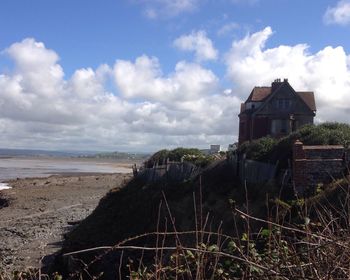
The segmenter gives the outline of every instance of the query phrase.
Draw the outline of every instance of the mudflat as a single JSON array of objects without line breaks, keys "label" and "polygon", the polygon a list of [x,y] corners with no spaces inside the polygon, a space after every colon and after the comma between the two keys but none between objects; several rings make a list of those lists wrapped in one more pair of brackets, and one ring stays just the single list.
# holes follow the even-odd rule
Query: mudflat
[{"label": "mudflat", "polygon": [[122,187],[131,178],[132,174],[69,174],[56,175],[45,178],[35,178],[11,180],[7,182],[13,189],[0,190],[0,199],[4,203],[0,203],[0,270],[8,272],[18,269],[24,269],[30,267],[43,267],[52,261],[54,255],[60,248],[64,233],[68,232],[75,224],[89,215],[95,208],[102,197],[113,188]]}]

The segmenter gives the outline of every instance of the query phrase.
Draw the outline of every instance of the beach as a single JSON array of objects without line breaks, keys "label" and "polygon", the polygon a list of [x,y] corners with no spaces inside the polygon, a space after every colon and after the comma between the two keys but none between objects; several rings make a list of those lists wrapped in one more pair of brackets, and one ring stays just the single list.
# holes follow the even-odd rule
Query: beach
[{"label": "beach", "polygon": [[27,156],[23,157],[16,156],[18,157],[0,157],[0,183],[10,179],[17,178],[47,177],[50,175],[65,174],[78,173],[89,173],[93,172],[100,173],[127,173],[131,172],[131,167],[134,163],[138,163],[138,160],[128,159],[123,159],[91,158],[65,157],[59,157]]},{"label": "beach", "polygon": [[122,187],[131,177],[131,173],[115,173],[111,174],[91,173],[68,173],[66,174],[54,175],[44,178],[34,178],[14,179],[5,182],[12,188],[0,190],[0,269],[6,272],[31,267],[44,267],[52,261],[56,252],[60,249],[64,234],[92,212],[102,197],[113,188]]}]

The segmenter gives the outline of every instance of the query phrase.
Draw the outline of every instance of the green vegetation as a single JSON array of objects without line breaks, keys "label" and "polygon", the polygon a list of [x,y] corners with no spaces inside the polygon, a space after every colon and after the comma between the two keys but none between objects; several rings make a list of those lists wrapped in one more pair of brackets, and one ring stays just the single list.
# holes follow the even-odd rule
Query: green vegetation
[{"label": "green vegetation", "polygon": [[[97,247],[108,244],[117,244],[104,251],[95,251],[93,255],[79,254],[82,270],[76,270],[74,279],[83,278],[90,279],[91,275],[103,275],[104,279],[172,279],[213,279],[217,280],[240,279],[347,279],[350,272],[349,262],[350,218],[349,182],[345,179],[335,182],[328,186],[322,186],[317,196],[306,199],[295,198],[286,202],[279,194],[279,190],[270,186],[259,186],[247,187],[236,184],[233,177],[228,176],[229,166],[222,162],[217,166],[205,171],[200,181],[173,186],[147,185],[140,189],[137,182],[131,182],[126,188],[109,193],[92,215],[80,226],[69,235],[68,244],[78,244],[83,247]],[[153,207],[148,201],[163,201],[157,207]],[[126,203],[133,199],[133,205]],[[115,266],[120,267],[119,271],[114,270]],[[93,265],[89,264],[92,258]]]},{"label": "green vegetation", "polygon": [[283,138],[276,140],[270,137],[266,137],[255,140],[250,143],[246,142],[241,145],[238,150],[239,153],[246,153],[247,158],[260,161],[278,162],[284,162],[291,157],[293,143],[298,139],[306,145],[344,145],[344,147],[348,148],[350,144],[350,125],[342,123],[324,123],[319,125],[307,125]]},{"label": "green vegetation", "polygon": [[260,160],[267,156],[266,155],[270,154],[278,142],[277,140],[271,137],[264,137],[257,140],[255,140],[251,142],[246,142],[239,146],[238,152],[243,153],[241,154],[245,153],[248,159]]},{"label": "green vegetation", "polygon": [[184,148],[180,147],[172,150],[168,150],[164,149],[157,152],[150,157],[145,163],[145,167],[150,168],[157,164],[161,165],[166,163],[167,160],[172,161],[180,162],[182,160],[194,163],[196,165],[202,167],[206,166],[214,160],[214,157],[203,154],[199,149],[193,148]]}]

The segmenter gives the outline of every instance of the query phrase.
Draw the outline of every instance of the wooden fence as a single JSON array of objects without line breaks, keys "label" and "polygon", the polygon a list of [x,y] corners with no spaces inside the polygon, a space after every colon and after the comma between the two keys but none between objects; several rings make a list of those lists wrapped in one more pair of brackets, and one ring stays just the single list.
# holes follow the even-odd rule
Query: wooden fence
[{"label": "wooden fence", "polygon": [[[145,168],[143,167],[138,170],[134,166],[134,176],[148,183],[157,182],[179,183],[194,177],[200,173],[202,169],[191,163],[187,162],[167,162],[166,164],[160,165],[156,165],[151,168]],[[246,182],[249,183],[264,183],[276,179],[277,164],[272,164],[260,162],[252,160],[248,160],[243,157],[240,158],[236,155],[232,155],[227,159],[232,167],[232,173],[239,178],[242,183]]]},{"label": "wooden fence", "polygon": [[169,162],[163,165],[157,165],[151,168],[142,168],[139,170],[134,170],[134,176],[136,176],[144,181],[148,183],[157,182],[164,181],[162,182],[177,183],[182,182],[191,178],[199,174],[202,169],[193,164],[188,162]]},{"label": "wooden fence", "polygon": [[233,171],[235,176],[239,177],[240,180],[243,184],[244,182],[251,183],[261,183],[270,181],[274,179],[276,175],[277,164],[272,164],[251,160],[247,160],[244,156],[240,158],[236,155],[233,155],[228,158],[228,160],[232,166]]}]

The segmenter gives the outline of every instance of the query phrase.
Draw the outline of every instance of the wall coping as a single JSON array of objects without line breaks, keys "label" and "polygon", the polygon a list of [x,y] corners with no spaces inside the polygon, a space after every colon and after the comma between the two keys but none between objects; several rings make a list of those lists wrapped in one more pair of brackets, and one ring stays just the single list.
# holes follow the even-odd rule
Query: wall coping
[{"label": "wall coping", "polygon": [[342,159],[332,159],[318,158],[314,159],[305,158],[301,159],[296,159],[293,161],[300,162],[304,161],[307,162],[334,162],[338,161],[341,162],[344,160]]},{"label": "wall coping", "polygon": [[306,150],[333,150],[344,149],[344,146],[340,145],[311,145],[309,146],[303,145],[303,149]]}]

